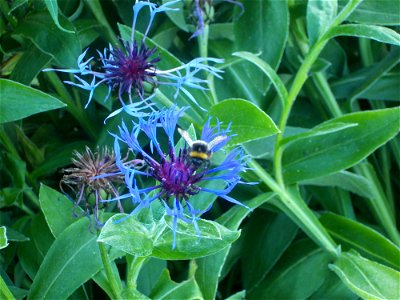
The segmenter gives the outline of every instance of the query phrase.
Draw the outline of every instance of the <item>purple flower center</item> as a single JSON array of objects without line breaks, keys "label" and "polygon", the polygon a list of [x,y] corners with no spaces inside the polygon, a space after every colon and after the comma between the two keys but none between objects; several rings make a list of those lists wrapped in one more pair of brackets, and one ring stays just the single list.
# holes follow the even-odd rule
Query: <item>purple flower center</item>
[{"label": "purple flower center", "polygon": [[161,194],[168,198],[172,196],[178,199],[187,199],[191,196],[197,194],[200,190],[196,183],[202,180],[204,173],[201,168],[195,166],[191,161],[187,149],[182,149],[177,157],[172,155],[170,160],[162,159],[161,163],[157,165],[150,162],[151,168],[151,173],[158,182],[159,180],[161,187]]},{"label": "purple flower center", "polygon": [[144,83],[147,82],[152,85],[156,85],[156,63],[161,60],[159,57],[151,58],[156,52],[156,48],[148,48],[143,42],[140,47],[139,47],[135,41],[132,45],[128,44],[125,44],[125,49],[115,49],[111,51],[112,56],[106,60],[107,64],[103,67],[106,72],[106,77],[109,81],[109,84],[114,88],[118,86],[120,87],[119,93],[129,92],[132,87],[139,95],[143,96],[144,92]]}]

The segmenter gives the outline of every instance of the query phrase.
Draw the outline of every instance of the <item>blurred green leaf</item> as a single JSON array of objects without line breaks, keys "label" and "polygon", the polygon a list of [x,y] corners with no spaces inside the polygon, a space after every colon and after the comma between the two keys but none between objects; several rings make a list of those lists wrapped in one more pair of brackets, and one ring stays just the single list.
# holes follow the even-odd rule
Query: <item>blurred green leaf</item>
[{"label": "blurred green leaf", "polygon": [[232,295],[225,299],[228,300],[241,300],[246,299],[246,291],[244,290],[239,292],[238,292]]},{"label": "blurred green leaf", "polygon": [[[77,33],[68,33],[57,28],[50,15],[46,12],[34,12],[27,17],[15,30],[15,34],[24,36],[32,41],[40,50],[54,58],[57,63],[61,66],[73,68],[77,68],[77,61],[78,57],[81,53],[81,47]],[[74,31],[74,27],[71,22],[61,15],[59,15],[59,21],[63,28]]]},{"label": "blurred green leaf", "polygon": [[362,197],[369,198],[372,193],[371,189],[370,184],[366,178],[358,174],[353,173],[346,171],[340,171],[340,172],[325,176],[306,180],[298,182],[302,185],[330,186],[339,187],[345,190],[349,191],[358,195]]},{"label": "blurred green leaf", "polygon": [[24,118],[34,114],[60,108],[65,107],[65,104],[53,97],[40,91],[13,81],[4,79],[0,79],[0,123],[10,122]]},{"label": "blurred green leaf", "polygon": [[363,159],[398,133],[400,125],[398,121],[400,108],[394,108],[371,111],[367,111],[354,113],[332,119],[324,123],[324,126],[337,123],[355,123],[359,125],[341,131],[319,136],[315,136],[297,141],[293,141],[284,151],[283,158],[284,175],[287,182],[294,182],[324,176],[351,167]]},{"label": "blurred green leaf", "polygon": [[395,31],[389,28],[380,26],[359,24],[346,24],[342,25],[333,28],[329,32],[328,38],[339,36],[352,36],[368,38],[384,43],[392,44],[400,47],[400,35]]},{"label": "blurred green leaf", "polygon": [[336,299],[345,300],[356,300],[360,298],[355,294],[331,271],[325,278],[325,280],[316,292],[312,294],[313,295],[307,299],[312,300],[322,300],[320,299],[329,300],[338,300]]},{"label": "blurred green leaf", "polygon": [[154,258],[150,258],[144,265],[141,269],[137,281],[137,290],[141,292],[146,295],[149,295],[151,291],[159,279],[163,271],[167,268],[167,261]]},{"label": "blurred green leaf", "polygon": [[[221,251],[215,254],[196,260],[198,267],[195,276],[205,299],[214,299],[216,296],[219,278],[221,274],[223,266],[226,260],[231,247],[231,244]],[[218,220],[221,224],[232,230],[237,230],[244,219],[251,211],[243,207],[235,206],[221,216]],[[245,203],[252,209],[255,209],[271,199],[275,195],[272,193],[264,193]]]},{"label": "blurred green leaf", "polygon": [[29,238],[23,234],[16,230],[12,228],[8,227],[6,227],[7,231],[7,237],[9,241],[20,242],[29,241]]},{"label": "blurred green leaf", "polygon": [[349,219],[342,216],[331,213],[328,213],[323,215],[320,219],[321,222],[328,231],[334,240],[346,247],[345,250],[352,248],[369,258],[373,259],[400,270],[400,249],[389,240],[379,233],[363,224]]},{"label": "blurred green leaf", "polygon": [[236,52],[231,55],[236,56],[249,61],[251,62],[261,69],[264,73],[269,78],[276,89],[278,94],[281,99],[282,103],[284,103],[288,95],[288,93],[284,84],[278,75],[272,67],[264,61],[252,53],[243,51],[244,52]]},{"label": "blurred green leaf", "polygon": [[329,273],[328,264],[331,259],[328,254],[309,240],[302,240],[295,243],[287,250],[271,273],[253,290],[248,293],[248,299],[306,299],[314,293],[314,291],[320,287]]},{"label": "blurred green leaf", "polygon": [[307,29],[309,40],[310,45],[313,45],[326,31],[329,27],[334,18],[336,17],[338,6],[337,0],[326,1],[324,0],[309,0],[307,3]]},{"label": "blurred green leaf", "polygon": [[229,145],[231,146],[273,135],[280,131],[270,117],[263,111],[255,105],[250,102],[243,99],[227,99],[211,107],[209,114],[222,122],[221,128],[227,128],[230,123],[232,123],[230,127],[233,133],[238,135],[231,138]]},{"label": "blurred green leaf", "polygon": [[93,276],[102,268],[102,264],[98,247],[96,241],[96,234],[89,231],[89,219],[83,218],[71,225],[60,234],[57,239],[47,253],[33,282],[28,299],[62,299],[66,298],[73,293],[76,289]]},{"label": "blurred green leaf", "polygon": [[[348,18],[348,20],[353,22],[370,24],[383,25],[400,25],[400,14],[398,13],[400,10],[400,2],[391,0],[364,0],[354,11]],[[346,5],[349,2],[346,0],[339,0],[339,5],[342,6]]]},{"label": "blurred green leaf", "polygon": [[[47,223],[54,237],[58,237],[68,226],[77,221],[77,219],[73,217],[73,209],[74,205],[73,202],[64,195],[53,189],[42,184],[40,188],[39,195],[39,199],[41,208],[43,212]],[[83,211],[77,206],[76,210],[79,215]]]},{"label": "blurred green leaf", "polygon": [[287,248],[292,242],[296,235],[299,227],[283,213],[275,214],[261,210],[255,212],[250,219],[245,231],[242,252],[247,254],[241,257],[244,287],[249,291],[256,287],[260,282],[272,268]]},{"label": "blurred green leaf", "polygon": [[8,246],[8,242],[6,230],[7,232],[7,230],[5,226],[1,226],[0,229],[0,249],[2,249]]},{"label": "blurred green leaf", "polygon": [[400,279],[400,273],[390,268],[365,258],[353,251],[342,253],[335,263],[328,266],[342,279],[342,280],[348,287],[350,289],[359,296],[365,299],[400,299],[400,293],[399,285]]},{"label": "blurred green leaf", "polygon": [[44,0],[44,1],[51,16],[54,22],[59,29],[68,33],[72,33],[75,31],[68,30],[62,27],[59,22],[58,15],[58,5],[57,0]]},{"label": "blurred green leaf", "polygon": [[189,279],[179,283],[177,283],[171,280],[168,269],[166,269],[161,275],[158,281],[155,285],[149,297],[154,300],[163,299],[203,299],[202,295],[198,286],[196,282],[193,277]]}]

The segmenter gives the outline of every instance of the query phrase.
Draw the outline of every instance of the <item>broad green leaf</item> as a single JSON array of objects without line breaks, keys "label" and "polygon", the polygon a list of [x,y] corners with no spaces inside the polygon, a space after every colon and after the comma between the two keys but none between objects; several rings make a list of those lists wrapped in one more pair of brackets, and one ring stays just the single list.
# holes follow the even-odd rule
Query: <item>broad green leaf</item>
[{"label": "broad green leaf", "polygon": [[[40,50],[49,55],[52,56],[59,65],[72,68],[77,68],[77,61],[78,57],[81,53],[81,47],[77,33],[68,33],[59,29],[53,21],[50,15],[46,12],[35,12],[28,15],[24,22],[21,22],[15,31],[15,34],[24,36],[32,41]],[[63,28],[74,31],[72,23],[64,17],[59,14],[59,19]]]},{"label": "broad green leaf", "polygon": [[329,27],[334,18],[336,17],[338,4],[336,0],[324,1],[326,0],[309,0],[307,3],[307,29],[309,40],[310,45],[313,45],[326,31]]},{"label": "broad green leaf", "polygon": [[83,218],[71,225],[60,234],[47,253],[33,282],[28,299],[63,299],[68,297],[76,289],[93,276],[102,268],[102,264],[98,247],[96,240],[97,235],[89,231],[89,219]]},{"label": "broad green leaf", "polygon": [[0,79],[0,123],[15,121],[38,113],[60,108],[65,107],[65,104],[53,97],[40,91],[13,81],[4,79]]},{"label": "broad green leaf", "polygon": [[334,28],[330,30],[327,38],[331,38],[339,36],[353,36],[367,38],[375,40],[384,43],[392,44],[393,45],[400,46],[400,35],[395,31],[389,28],[380,26],[360,24],[344,24],[346,25],[341,25]]},{"label": "broad green leaf", "polygon": [[155,226],[144,224],[136,219],[134,215],[118,223],[115,223],[116,220],[121,219],[121,215],[117,214],[108,220],[102,229],[97,241],[110,245],[115,248],[135,256],[148,256],[152,254],[153,248],[152,233],[151,231]]},{"label": "broad green leaf", "polygon": [[[288,35],[289,25],[289,19],[288,4],[286,0],[279,1],[271,0],[263,1],[243,1],[245,11],[238,21],[234,23],[235,43],[235,51],[247,51],[253,53],[260,53],[260,58],[267,63],[274,69],[279,65],[284,50]],[[248,85],[253,85],[257,88],[259,93],[257,97],[262,97],[268,89],[270,82],[264,76],[260,76],[261,72],[258,68],[251,64],[244,64],[242,69],[238,69],[239,81],[242,80],[241,75],[243,71],[247,73],[247,80],[243,82],[245,86]],[[257,103],[261,103],[261,98],[257,99],[249,99]],[[243,97],[242,94],[237,94],[233,97]],[[231,86],[237,83],[231,83],[227,86]],[[220,85],[227,85],[225,81]]]},{"label": "broad green leaf", "polygon": [[[39,195],[39,199],[41,208],[43,212],[47,223],[54,237],[58,237],[66,228],[77,220],[77,219],[73,217],[73,208],[74,204],[64,195],[55,190],[52,189],[43,184],[42,184],[40,188]],[[78,206],[77,213],[82,213],[82,211]]]},{"label": "broad green leaf", "polygon": [[220,127],[227,128],[231,122],[231,127],[232,133],[238,135],[233,137],[229,143],[231,146],[273,135],[280,131],[270,117],[263,111],[255,105],[248,101],[241,99],[227,99],[211,107],[209,114],[213,117],[224,123]]},{"label": "broad green leaf", "polygon": [[328,213],[323,215],[320,219],[321,222],[328,231],[335,241],[345,247],[344,250],[350,249],[354,249],[370,259],[373,259],[392,267],[396,268],[400,270],[400,249],[390,241],[382,235],[374,230],[360,223],[332,213]]},{"label": "broad green leaf", "polygon": [[238,292],[232,295],[225,299],[228,300],[241,300],[246,299],[246,291],[244,290],[239,292]]},{"label": "broad green leaf", "polygon": [[[349,21],[360,23],[382,25],[400,25],[400,14],[398,13],[400,10],[400,2],[391,0],[364,0],[353,12],[348,18]],[[343,6],[347,4],[349,0],[339,0],[339,4]]]},{"label": "broad green leaf", "polygon": [[352,252],[342,253],[340,257],[334,263],[329,266],[341,279],[347,286],[350,289],[359,296],[365,299],[400,299],[400,293],[399,285],[400,279],[400,273],[388,267],[362,257],[362,256],[355,252],[351,251]]},{"label": "broad green leaf", "polygon": [[[196,271],[195,277],[200,287],[205,299],[215,299],[218,285],[219,278],[221,274],[223,266],[226,260],[231,247],[231,244],[221,251],[215,254],[196,260],[198,267]],[[251,211],[243,207],[235,206],[217,220],[231,230],[237,230],[243,220]],[[249,207],[253,210],[271,199],[276,194],[270,193],[267,193],[260,195],[245,203]]]},{"label": "broad green leaf", "polygon": [[158,281],[155,285],[149,297],[154,300],[169,299],[203,299],[203,298],[197,283],[196,282],[193,277],[179,283],[172,281],[169,274],[169,272],[166,268],[161,275]]},{"label": "broad green leaf", "polygon": [[314,293],[322,284],[329,273],[328,264],[331,259],[329,255],[309,240],[301,240],[293,245],[287,250],[271,273],[253,290],[248,293],[248,299],[306,299]]},{"label": "broad green leaf", "polygon": [[161,275],[163,271],[167,266],[167,261],[154,258],[150,258],[143,266],[140,271],[137,281],[137,290],[141,292],[146,295],[149,295],[151,291],[157,282]]},{"label": "broad green leaf", "polygon": [[285,150],[283,156],[283,173],[287,182],[294,182],[328,175],[353,166],[366,157],[379,147],[388,141],[398,133],[400,125],[398,121],[400,108],[393,108],[379,110],[358,112],[332,119],[324,123],[324,127],[336,123],[355,123],[359,125],[341,131],[319,136],[315,136],[297,141],[292,142]]},{"label": "broad green leaf", "polygon": [[[168,16],[173,23],[179,28],[184,31],[187,32],[191,29],[195,29],[194,25],[187,24],[185,14],[185,1],[179,1],[179,2],[170,7],[177,8],[179,9],[176,11],[166,11],[167,16]],[[162,0],[162,4],[169,2],[174,1],[172,0]]]},{"label": "broad green leaf", "polygon": [[236,56],[242,58],[251,62],[263,71],[265,75],[269,78],[277,91],[278,94],[283,104],[286,100],[288,95],[288,93],[284,84],[278,75],[272,67],[267,63],[252,53],[243,51],[244,52],[236,52],[231,55]]},{"label": "broad green leaf", "polygon": [[315,300],[328,299],[333,300],[337,299],[344,300],[356,300],[360,298],[355,294],[331,271],[325,278],[325,280],[318,290],[314,293],[307,299],[311,300]]},{"label": "broad green leaf", "polygon": [[54,22],[59,29],[66,32],[71,33],[75,32],[74,31],[68,30],[62,27],[59,22],[58,15],[58,5],[57,0],[46,0],[44,1]]},{"label": "broad green leaf", "polygon": [[52,57],[46,54],[41,51],[35,46],[31,45],[28,50],[25,51],[13,70],[10,79],[18,82],[23,84],[30,85],[32,81],[44,67],[48,63],[49,63]]},{"label": "broad green leaf", "polygon": [[7,231],[7,230],[5,226],[1,226],[0,229],[0,249],[6,248],[8,246]]},{"label": "broad green leaf", "polygon": [[154,249],[153,256],[162,259],[184,259],[204,257],[215,253],[223,249],[239,238],[240,232],[236,230],[230,230],[216,222],[206,220],[202,219],[198,220],[198,225],[201,235],[199,238],[196,230],[192,224],[179,221],[176,232],[176,248],[172,249],[173,234],[172,233],[172,218],[166,216],[166,228],[163,228],[161,235],[158,235],[154,242]]},{"label": "broad green leaf", "polygon": [[275,264],[287,248],[292,242],[298,231],[298,226],[283,213],[275,214],[261,210],[254,212],[248,224],[244,236],[242,252],[247,254],[241,258],[242,264],[243,279],[244,287],[249,291],[258,285]]},{"label": "broad green leaf", "polygon": [[16,230],[12,228],[8,227],[6,227],[7,234],[6,235],[8,240],[11,241],[18,242],[22,242],[29,241],[29,238],[23,234]]},{"label": "broad green leaf", "polygon": [[118,214],[107,221],[99,236],[98,241],[109,245],[132,255],[141,256],[151,256],[162,259],[176,260],[177,259],[190,259],[210,255],[224,248],[238,238],[240,233],[237,231],[232,231],[215,222],[199,219],[198,224],[201,235],[199,237],[193,224],[184,222],[179,219],[176,231],[176,248],[172,249],[173,240],[172,227],[172,218],[167,216],[156,224],[145,224],[132,216],[116,224],[115,221],[121,218],[122,214]]},{"label": "broad green leaf", "polygon": [[371,196],[372,192],[370,184],[366,178],[358,174],[346,171],[340,171],[340,172],[325,176],[306,180],[298,182],[300,185],[304,185],[327,186],[331,186],[338,187],[356,194],[362,197],[368,198]]}]

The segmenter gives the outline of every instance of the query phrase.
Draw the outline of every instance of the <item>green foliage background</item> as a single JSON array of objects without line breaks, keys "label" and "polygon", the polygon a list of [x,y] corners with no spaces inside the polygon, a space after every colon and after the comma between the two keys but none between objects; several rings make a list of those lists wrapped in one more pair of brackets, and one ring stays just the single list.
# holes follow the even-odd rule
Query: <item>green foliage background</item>
[{"label": "green foliage background", "polygon": [[[98,236],[89,230],[89,219],[72,217],[72,202],[57,190],[62,175],[59,170],[70,165],[72,150],[84,150],[84,146],[113,145],[110,134],[125,116],[118,116],[104,124],[103,120],[118,105],[116,100],[103,103],[106,89],[96,91],[93,103],[84,109],[88,94],[64,84],[62,80],[72,80],[71,75],[52,72],[41,72],[45,67],[75,68],[78,56],[89,46],[92,54],[110,44],[119,44],[118,36],[127,41],[130,37],[133,1],[61,0],[0,0],[1,69],[0,88],[0,281],[1,299],[95,299],[102,297],[135,299],[400,299],[399,181],[400,155],[399,65],[400,57],[400,2],[389,0],[243,0],[244,14],[232,3],[214,0],[214,19],[198,39],[188,40],[195,28],[189,16],[190,1],[179,2],[180,11],[157,16],[147,44],[158,46],[161,61],[158,68],[167,69],[199,56],[225,58],[223,80],[208,76],[208,90],[192,92],[203,111],[182,94],[174,101],[174,91],[164,87],[157,89],[154,100],[159,108],[174,104],[191,106],[180,126],[197,133],[210,115],[226,123],[232,122],[232,131],[237,135],[228,146],[241,145],[250,157],[249,171],[242,175],[245,181],[258,181],[258,185],[237,187],[231,194],[251,208],[233,207],[211,196],[199,194],[194,201],[204,208],[214,202],[213,210],[199,223],[203,236],[200,240],[192,226],[181,224],[178,230],[178,248],[172,249],[171,219],[142,214],[117,224],[111,221],[120,217],[109,211],[102,216],[109,221]],[[141,16],[138,22],[140,32],[144,30],[148,20]]]}]

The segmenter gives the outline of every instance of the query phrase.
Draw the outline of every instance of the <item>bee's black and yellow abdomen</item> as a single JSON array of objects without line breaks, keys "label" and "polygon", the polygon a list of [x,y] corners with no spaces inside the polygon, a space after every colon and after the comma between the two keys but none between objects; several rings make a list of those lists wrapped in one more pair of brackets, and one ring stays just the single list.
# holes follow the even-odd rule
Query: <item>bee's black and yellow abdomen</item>
[{"label": "bee's black and yellow abdomen", "polygon": [[209,159],[209,155],[207,153],[195,151],[191,151],[189,154],[190,157],[192,158],[196,158],[200,159],[205,160]]}]

